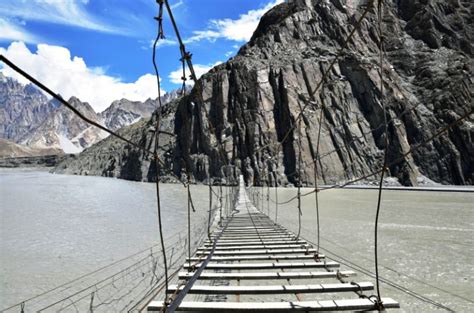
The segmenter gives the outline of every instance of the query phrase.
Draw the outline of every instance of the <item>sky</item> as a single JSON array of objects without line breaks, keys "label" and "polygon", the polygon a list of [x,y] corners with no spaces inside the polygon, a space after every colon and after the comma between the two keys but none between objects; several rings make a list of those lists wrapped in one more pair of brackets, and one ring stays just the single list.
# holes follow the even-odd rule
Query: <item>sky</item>
[{"label": "sky", "polygon": [[[97,112],[103,111],[112,101],[124,98],[141,101],[157,97],[156,77],[152,66],[152,48],[157,30],[157,23],[153,17],[157,15],[158,6],[155,0],[0,0],[0,53],[15,63],[66,99],[73,96],[90,103]],[[236,54],[239,48],[249,40],[263,13],[284,0],[168,0],[188,51],[192,53],[197,74],[202,75],[214,66],[227,60]],[[165,12],[164,27],[165,40],[160,41],[157,50],[157,60],[163,92],[181,87],[180,51],[168,16]],[[24,83],[28,82],[5,65],[0,63],[0,70],[4,75],[15,78]]]}]

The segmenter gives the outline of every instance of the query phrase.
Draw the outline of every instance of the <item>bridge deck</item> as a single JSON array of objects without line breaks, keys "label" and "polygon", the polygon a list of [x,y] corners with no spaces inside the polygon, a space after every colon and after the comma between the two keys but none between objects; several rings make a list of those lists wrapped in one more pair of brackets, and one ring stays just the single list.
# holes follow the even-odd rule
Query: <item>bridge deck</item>
[{"label": "bridge deck", "polygon": [[[357,275],[351,271],[339,271],[339,263],[326,260],[324,255],[316,255],[316,251],[311,245],[283,227],[277,224],[255,208],[248,199],[245,190],[241,182],[239,198],[232,216],[222,222],[222,226],[211,235],[212,241],[207,241],[197,250],[196,254],[183,265],[184,272],[179,273],[180,284],[169,286],[168,293],[174,295],[174,300],[190,281],[194,281],[187,292],[177,311],[209,312],[242,312],[343,311],[376,310],[378,306],[368,297],[374,286],[371,282],[345,282],[348,278]],[[383,298],[384,309],[399,308],[399,303],[389,298]],[[160,311],[163,307],[163,301],[152,301],[148,307],[148,311]],[[210,259],[205,262],[209,255]]]}]

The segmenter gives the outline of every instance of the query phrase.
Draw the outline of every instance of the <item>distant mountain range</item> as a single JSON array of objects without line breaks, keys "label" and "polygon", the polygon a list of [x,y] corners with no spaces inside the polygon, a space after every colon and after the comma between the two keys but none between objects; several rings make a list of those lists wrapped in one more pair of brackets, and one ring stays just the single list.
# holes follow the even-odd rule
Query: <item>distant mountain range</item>
[{"label": "distant mountain range", "polygon": [[[67,108],[61,105],[55,100],[50,100],[39,90],[30,84],[24,85],[14,79],[7,77],[0,73],[0,140],[0,157],[6,157],[41,155],[56,153],[77,153],[99,141],[107,137],[107,133],[95,127],[89,125],[76,116]],[[96,113],[91,106],[75,97],[72,97],[67,101],[87,117],[113,130],[117,130],[121,128],[132,124],[144,118],[149,118],[158,105],[158,100],[149,99],[144,102],[132,101],[125,99],[114,101],[107,109],[100,113]],[[181,92],[177,90],[165,94],[162,98],[162,103],[165,104],[179,97]]]}]

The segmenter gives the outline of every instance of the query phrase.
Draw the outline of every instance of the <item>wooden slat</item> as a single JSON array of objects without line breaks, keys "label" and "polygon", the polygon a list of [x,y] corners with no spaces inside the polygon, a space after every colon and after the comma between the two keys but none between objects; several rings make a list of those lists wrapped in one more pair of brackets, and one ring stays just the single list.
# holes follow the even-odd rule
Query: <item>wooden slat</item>
[{"label": "wooden slat", "polygon": [[[330,268],[339,267],[339,263],[331,261],[325,262],[327,263],[321,262],[277,262],[255,263],[236,263],[230,264],[222,263],[224,264],[209,262],[205,269],[258,269],[295,268],[323,268],[327,267]],[[189,268],[188,263],[183,266],[185,268]],[[198,263],[195,267],[199,267],[202,263]]]},{"label": "wooden slat", "polygon": [[[217,247],[225,246],[229,246],[252,245],[271,245],[292,244],[307,244],[307,242],[303,240],[289,240],[283,241],[285,240],[280,240],[278,241],[269,242],[265,241],[258,241],[238,242],[240,241],[226,243],[228,242],[217,242]],[[204,246],[206,247],[210,246],[209,247],[213,245],[212,243],[205,243]]]},{"label": "wooden slat", "polygon": [[[236,230],[232,231],[227,231],[222,234],[223,236],[227,236],[231,235],[232,236],[251,235],[257,236],[266,235],[284,235],[288,234],[288,231],[280,230],[269,230],[261,231],[245,230],[239,231]],[[217,236],[220,233],[216,233]]]},{"label": "wooden slat", "polygon": [[[219,244],[223,245],[231,243],[235,244],[258,243],[266,243],[264,242],[272,243],[281,241],[290,242],[299,242],[294,238],[286,237],[282,238],[280,237],[278,238],[271,238],[251,239],[235,239],[223,240],[219,240],[218,243]],[[205,241],[205,244],[213,243],[213,241]],[[299,241],[304,241],[305,240],[301,240]]]},{"label": "wooden slat", "polygon": [[[280,302],[182,302],[178,310],[186,311],[209,312],[266,312],[264,313],[279,312],[310,311],[352,311],[375,310],[376,307],[372,301],[368,299],[342,299],[338,300],[308,301]],[[399,303],[390,298],[382,298],[383,303],[385,308],[389,309],[400,308]],[[163,303],[160,301],[152,301],[148,307],[148,311],[157,311],[161,310]]]},{"label": "wooden slat", "polygon": [[[309,252],[307,253],[312,253],[316,252],[316,249],[311,248],[309,249],[278,249],[256,250],[239,250],[238,253],[235,251],[217,251],[213,254],[216,255],[249,255],[270,254],[289,254],[304,253]],[[207,252],[198,252],[195,254],[200,255],[206,255],[209,253]]]},{"label": "wooden slat", "polygon": [[[264,245],[260,244],[262,245],[251,245],[229,246],[217,246],[216,244],[216,251],[233,250],[243,250],[264,249],[283,249],[302,248],[311,247],[311,245],[307,244],[292,244],[270,245]],[[206,247],[197,249],[199,251],[207,251],[211,249],[209,248]]]},{"label": "wooden slat", "polygon": [[[257,240],[261,239],[280,238],[296,238],[296,236],[291,234],[285,234],[283,235],[262,235],[258,236],[254,235],[246,236],[224,236],[224,235],[220,238],[219,242],[222,242],[226,240],[246,239],[250,239]],[[216,238],[218,237],[212,236],[210,237],[212,238]]]},{"label": "wooden slat", "polygon": [[286,228],[276,227],[272,225],[266,225],[260,224],[262,225],[255,225],[255,227],[252,225],[232,226],[230,226],[226,227],[225,231],[239,231],[248,230],[252,231],[259,230],[257,231],[280,230],[287,230]]},{"label": "wooden slat", "polygon": [[[318,293],[341,292],[347,292],[363,290],[373,290],[373,284],[369,282],[362,282],[357,285],[353,285],[349,283],[314,284],[310,285],[266,285],[256,286],[252,285],[242,286],[221,286],[199,285],[195,285],[187,292],[190,294],[267,294],[282,294],[305,293]],[[170,285],[168,289],[168,293],[174,293],[177,289],[182,290],[185,286]]]},{"label": "wooden slat", "polygon": [[[261,255],[243,255],[221,256],[215,256],[211,259],[214,261],[236,261],[257,260],[280,260],[303,259],[315,259],[314,254],[287,255],[278,255],[265,254]],[[192,257],[190,261],[198,261],[204,258]],[[324,259],[325,255],[320,254],[319,257],[320,259]],[[186,260],[189,261],[188,257]]]},{"label": "wooden slat", "polygon": [[[329,272],[326,271],[322,272],[251,272],[229,273],[202,273],[198,279],[208,279],[243,280],[278,279],[313,279],[336,278],[338,273],[334,272]],[[193,276],[193,273],[185,272],[179,272],[179,279],[188,279]],[[357,274],[352,271],[340,271],[339,274],[342,277],[347,277],[354,276]]]}]

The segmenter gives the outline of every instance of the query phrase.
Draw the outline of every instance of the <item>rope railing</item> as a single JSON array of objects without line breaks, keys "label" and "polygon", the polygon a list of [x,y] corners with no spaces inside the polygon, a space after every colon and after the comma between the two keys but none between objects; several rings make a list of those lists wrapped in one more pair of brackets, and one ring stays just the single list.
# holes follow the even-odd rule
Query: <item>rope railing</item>
[{"label": "rope railing", "polygon": [[383,64],[384,36],[382,28],[383,8],[383,0],[379,0],[378,3],[377,17],[379,37],[379,48],[380,56],[379,63],[380,71],[379,69],[380,81],[380,101],[383,113],[383,117],[385,126],[384,131],[385,134],[383,152],[383,162],[378,189],[377,205],[374,229],[374,250],[375,272],[377,299],[377,305],[379,310],[383,310],[383,304],[381,296],[379,279],[378,254],[378,226],[380,214],[382,198],[383,184],[384,174],[387,169],[388,156],[389,138],[387,118],[387,113],[384,98],[384,87]]},{"label": "rope railing", "polygon": [[[114,311],[112,303],[118,307],[133,300],[141,299],[146,293],[150,292],[164,281],[162,257],[159,257],[161,250],[158,243],[148,248],[142,250],[60,285],[56,287],[2,310],[2,312],[13,312],[22,307],[29,311],[38,311],[51,310],[60,311],[72,307],[85,308],[88,304],[91,292],[95,293],[93,306],[94,310],[100,308],[107,312]],[[168,258],[171,268],[179,268],[184,257],[187,243],[184,230],[167,238],[166,249],[173,251]],[[193,230],[193,247],[197,248],[204,239],[202,230],[205,228],[207,216],[203,215],[199,223]],[[123,298],[123,301],[109,301],[116,298]]]}]

